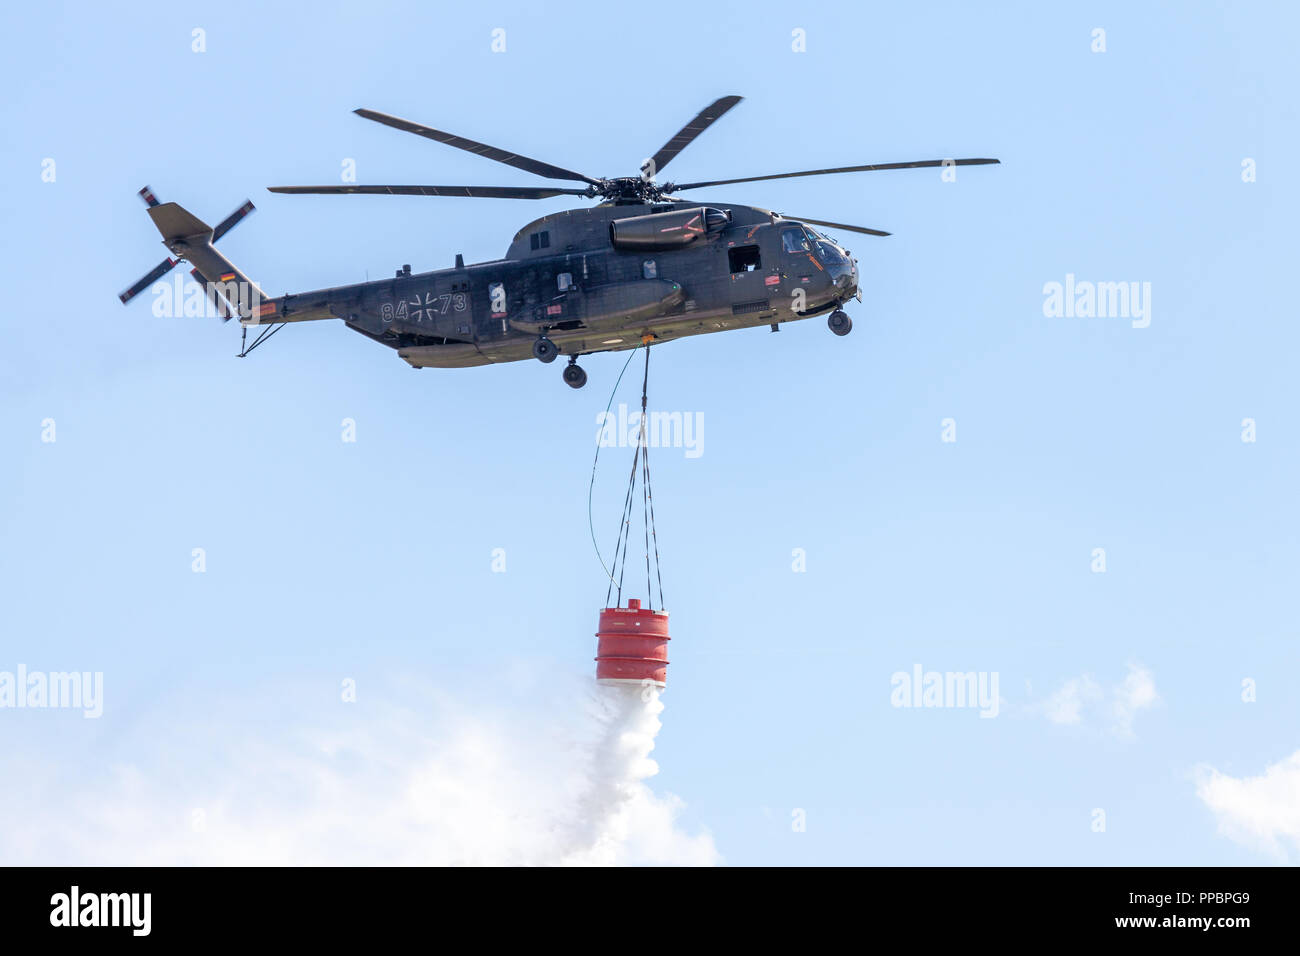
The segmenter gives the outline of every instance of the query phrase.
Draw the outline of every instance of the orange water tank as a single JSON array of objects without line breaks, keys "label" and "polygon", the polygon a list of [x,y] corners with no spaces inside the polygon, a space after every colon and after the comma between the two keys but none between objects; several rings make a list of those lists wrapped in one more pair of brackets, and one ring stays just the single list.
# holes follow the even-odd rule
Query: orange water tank
[{"label": "orange water tank", "polygon": [[666,680],[668,629],[668,612],[642,608],[639,599],[629,599],[627,607],[604,608],[600,611],[598,633],[597,680],[642,684],[647,679],[662,687]]}]

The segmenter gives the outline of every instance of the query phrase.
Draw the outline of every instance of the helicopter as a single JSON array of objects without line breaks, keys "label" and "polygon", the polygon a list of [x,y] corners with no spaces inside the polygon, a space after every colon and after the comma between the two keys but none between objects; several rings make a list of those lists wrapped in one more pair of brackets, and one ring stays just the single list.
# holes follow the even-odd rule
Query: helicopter
[{"label": "helicopter", "polygon": [[267,187],[278,194],[418,196],[540,200],[564,195],[599,200],[599,205],[564,210],[536,219],[518,230],[502,259],[467,265],[459,253],[452,268],[413,274],[406,264],[390,278],[270,298],[213,245],[254,208],[248,201],[213,229],[177,203],[160,203],[148,187],[139,191],[171,255],[119,296],[124,305],[183,259],[225,321],[238,314],[243,328],[262,327],[253,345],[242,348],[241,357],[287,323],[330,319],[391,348],[413,368],[462,368],[534,359],[547,364],[566,355],[563,381],[575,389],[587,384],[579,356],[766,324],[775,332],[784,323],[825,314],[832,333],[844,337],[853,327],[843,305],[860,296],[857,260],[833,234],[843,232],[883,238],[889,232],[732,203],[686,200],[677,193],[741,183],[879,170],[997,164],[997,158],[941,159],[849,166],[680,183],[658,180],[665,167],[743,98],[732,94],[713,101],[641,165],[638,175],[601,179],[380,112],[357,108],[358,116],[549,179],[582,186],[323,185]]}]

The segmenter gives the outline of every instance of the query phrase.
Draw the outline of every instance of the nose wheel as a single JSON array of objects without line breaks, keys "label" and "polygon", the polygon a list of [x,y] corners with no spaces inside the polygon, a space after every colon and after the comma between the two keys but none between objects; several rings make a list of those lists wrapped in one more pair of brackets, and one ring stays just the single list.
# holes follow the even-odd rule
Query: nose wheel
[{"label": "nose wheel", "polygon": [[538,338],[534,343],[533,348],[533,354],[535,358],[544,363],[548,363],[553,362],[559,353],[559,349],[553,341],[543,335]]},{"label": "nose wheel", "polygon": [[828,317],[828,326],[832,332],[838,336],[846,336],[852,329],[852,320],[844,310],[837,309]]},{"label": "nose wheel", "polygon": [[570,362],[563,372],[562,375],[564,382],[574,389],[582,388],[587,382],[587,373],[581,367],[576,364],[576,356],[570,358]]}]

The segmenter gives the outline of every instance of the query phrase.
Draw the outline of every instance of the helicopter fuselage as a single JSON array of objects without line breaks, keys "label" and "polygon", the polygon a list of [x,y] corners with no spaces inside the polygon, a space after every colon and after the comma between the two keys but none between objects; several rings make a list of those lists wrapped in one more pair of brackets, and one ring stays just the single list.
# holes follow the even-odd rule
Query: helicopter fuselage
[{"label": "helicopter fuselage", "polygon": [[571,359],[584,354],[634,348],[648,337],[657,342],[695,335],[792,321],[829,312],[859,292],[856,261],[833,241],[801,223],[759,208],[732,204],[667,202],[655,204],[606,204],[554,213],[531,222],[517,233],[503,259],[435,271],[413,274],[406,267],[389,279],[275,298],[273,312],[260,317],[259,324],[335,317],[362,334],[392,348],[413,367],[460,368],[534,358],[534,344],[543,337]]}]

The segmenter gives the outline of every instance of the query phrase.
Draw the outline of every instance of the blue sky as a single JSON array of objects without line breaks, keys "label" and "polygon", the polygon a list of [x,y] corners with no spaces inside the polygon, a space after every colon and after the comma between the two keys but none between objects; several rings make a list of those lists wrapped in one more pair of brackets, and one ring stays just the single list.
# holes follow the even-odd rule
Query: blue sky
[{"label": "blue sky", "polygon": [[[0,710],[0,768],[20,783],[5,800],[77,851],[98,838],[80,798],[146,792],[165,820],[184,820],[232,741],[281,741],[268,760],[290,759],[294,729],[378,721],[379,703],[402,707],[426,740],[451,731],[424,707],[429,693],[474,718],[505,714],[526,747],[534,704],[589,675],[603,580],[588,537],[586,503],[595,425],[624,357],[588,357],[589,386],[575,393],[539,362],[417,374],[391,352],[332,322],[293,326],[243,361],[234,324],[153,317],[146,296],[124,309],[115,296],[164,254],[135,191],[146,184],[212,223],[250,196],[259,208],[221,246],[273,295],[500,256],[520,225],[571,203],[268,195],[267,184],[333,182],[350,158],[361,182],[536,185],[528,175],[349,115],[364,105],[599,175],[627,175],[700,108],[725,93],[747,98],[673,162],[672,179],[709,179],[903,159],[997,155],[1001,167],[871,173],[730,186],[701,197],[889,229],[890,239],[851,238],[864,282],[851,336],[836,339],[819,320],[678,342],[652,355],[652,404],[702,417],[703,455],[664,448],[654,458],[660,547],[674,639],[654,788],[682,798],[681,829],[709,833],[726,863],[1254,864],[1297,858],[1297,697],[1297,422],[1292,366],[1300,341],[1291,306],[1296,220],[1295,8],[1282,4],[897,5],[659,4],[648,12],[593,4],[230,5],[141,8],[129,17],[74,3],[6,11],[2,172],[8,306],[0,362],[0,669],[103,671],[105,714]],[[891,674],[924,670],[998,673],[1000,713],[891,706]],[[1044,316],[1044,284],[1078,280],[1151,283],[1150,322]],[[627,459],[615,449],[597,486],[597,522],[612,537]],[[255,793],[263,771],[237,746],[219,765]],[[0,835],[0,857],[41,859],[10,816]],[[340,680],[357,681],[358,704],[339,703]],[[139,792],[106,783],[127,768]]]}]

